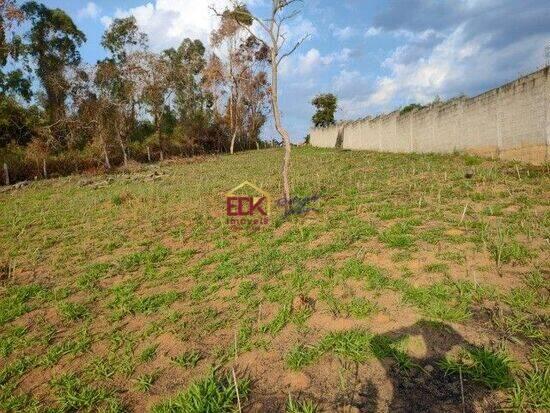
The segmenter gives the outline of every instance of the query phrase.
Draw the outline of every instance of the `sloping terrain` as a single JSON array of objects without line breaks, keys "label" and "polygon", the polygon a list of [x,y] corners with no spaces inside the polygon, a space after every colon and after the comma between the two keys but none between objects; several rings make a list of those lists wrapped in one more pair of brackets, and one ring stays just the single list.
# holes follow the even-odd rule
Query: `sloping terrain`
[{"label": "sloping terrain", "polygon": [[225,193],[246,180],[277,196],[281,191],[278,175],[282,153],[273,149],[150,166],[130,173],[91,178],[78,176],[35,183],[0,195],[0,411],[112,411],[199,412],[203,411],[306,412],[320,411],[487,412],[505,408],[517,411],[542,411],[550,408],[549,284],[550,192],[548,169],[463,156],[403,155],[298,148],[293,153],[293,189],[299,197],[318,197],[307,212],[286,217],[274,204],[270,225],[259,229],[228,227],[225,212]]}]

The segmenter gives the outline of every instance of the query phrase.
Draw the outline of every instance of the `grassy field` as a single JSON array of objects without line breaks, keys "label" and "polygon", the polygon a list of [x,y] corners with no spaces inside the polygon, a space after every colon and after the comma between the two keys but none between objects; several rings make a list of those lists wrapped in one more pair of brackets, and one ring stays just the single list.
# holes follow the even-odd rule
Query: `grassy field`
[{"label": "grassy field", "polygon": [[275,149],[150,166],[128,173],[99,177],[76,176],[34,183],[25,188],[0,194],[0,411],[48,411],[257,412],[386,411],[397,412],[544,411],[550,408],[549,282],[550,182],[547,168],[463,156],[399,155],[300,148],[293,152],[293,186],[296,196],[319,196],[308,213],[286,217],[275,206],[269,227],[233,230],[225,223],[225,193],[247,179],[276,196],[281,193],[278,170],[282,153]]}]

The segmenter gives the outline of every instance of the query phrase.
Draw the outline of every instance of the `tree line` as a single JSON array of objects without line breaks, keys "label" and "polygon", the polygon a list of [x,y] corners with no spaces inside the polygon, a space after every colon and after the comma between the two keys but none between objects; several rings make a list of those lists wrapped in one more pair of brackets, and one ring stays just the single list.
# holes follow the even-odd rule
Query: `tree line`
[{"label": "tree line", "polygon": [[[86,36],[65,11],[31,1],[18,5],[15,0],[0,0],[0,160],[9,164],[12,180],[25,179],[47,174],[44,164],[46,160],[50,175],[61,175],[87,169],[109,169],[136,161],[162,160],[168,156],[191,156],[197,154],[231,152],[265,146],[260,137],[268,115],[273,109],[272,76],[267,75],[273,64],[273,47],[263,37],[257,36],[250,30],[254,17],[245,6],[236,2],[233,8],[218,12],[219,25],[210,35],[210,53],[199,39],[184,39],[179,46],[158,52],[151,50],[147,35],[141,32],[134,17],[115,18],[103,34],[101,44],[108,56],[94,64],[83,63],[79,49],[86,41]],[[274,10],[278,12],[286,7],[286,1],[273,0]]]}]

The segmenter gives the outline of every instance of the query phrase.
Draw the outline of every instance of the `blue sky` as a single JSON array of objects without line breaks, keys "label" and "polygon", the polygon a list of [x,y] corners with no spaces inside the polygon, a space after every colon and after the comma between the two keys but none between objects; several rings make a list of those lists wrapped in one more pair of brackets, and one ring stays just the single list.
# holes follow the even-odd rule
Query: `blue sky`
[{"label": "blue sky", "polygon": [[[284,122],[296,143],[307,134],[313,110],[309,101],[319,92],[332,92],[340,98],[339,119],[351,119],[388,111],[412,102],[426,103],[437,97],[448,98],[461,94],[474,95],[542,67],[545,61],[544,45],[550,45],[550,2],[545,0],[304,0],[302,14],[285,28],[291,38],[296,39],[307,33],[311,36],[282,66],[280,93]],[[148,34],[153,48],[159,50],[176,45],[185,37],[199,38],[205,42],[216,20],[209,9],[211,3],[221,10],[230,0],[102,0],[86,1],[64,0],[45,0],[44,5],[66,9],[89,39],[82,49],[83,59],[91,64],[105,55],[100,44],[101,35],[111,18],[134,14],[143,31]],[[266,11],[268,0],[249,0],[248,5],[260,16]],[[276,137],[269,125],[263,135]]]}]

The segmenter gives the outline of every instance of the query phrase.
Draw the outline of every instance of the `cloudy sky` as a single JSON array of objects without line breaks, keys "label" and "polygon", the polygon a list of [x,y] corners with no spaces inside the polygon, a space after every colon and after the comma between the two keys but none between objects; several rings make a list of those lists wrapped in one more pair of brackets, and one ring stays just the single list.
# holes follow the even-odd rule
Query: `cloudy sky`
[{"label": "cloudy sky", "polygon": [[[296,39],[307,33],[311,36],[282,68],[281,100],[284,120],[295,141],[300,141],[307,133],[312,115],[311,98],[319,92],[334,92],[341,100],[337,118],[348,119],[394,110],[398,106],[414,102],[428,102],[436,97],[447,98],[460,94],[474,95],[542,67],[545,61],[545,46],[550,44],[550,1],[539,0],[304,0],[302,14],[286,28],[290,37]],[[84,59],[92,63],[105,55],[99,44],[102,33],[113,17],[134,15],[142,29],[149,35],[152,46],[158,50],[177,45],[185,37],[198,38],[206,42],[216,20],[209,8],[212,4],[222,10],[230,0],[95,0],[91,2],[78,0],[43,0],[47,6],[64,8],[86,33],[89,41],[82,49]],[[251,10],[262,16],[269,0],[248,0]],[[272,134],[269,127],[265,135]]]}]

